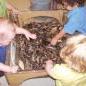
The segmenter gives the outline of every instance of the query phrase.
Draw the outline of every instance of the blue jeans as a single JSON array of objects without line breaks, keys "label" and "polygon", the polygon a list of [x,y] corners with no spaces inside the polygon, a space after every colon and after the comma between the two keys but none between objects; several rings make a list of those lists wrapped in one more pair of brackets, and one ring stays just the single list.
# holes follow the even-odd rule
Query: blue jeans
[{"label": "blue jeans", "polygon": [[6,50],[7,46],[0,46],[0,61],[1,63],[5,63],[6,57]]},{"label": "blue jeans", "polygon": [[[6,57],[6,50],[7,46],[0,46],[0,63],[5,63]],[[0,76],[1,78],[4,74],[4,72],[2,71],[0,71]]]}]

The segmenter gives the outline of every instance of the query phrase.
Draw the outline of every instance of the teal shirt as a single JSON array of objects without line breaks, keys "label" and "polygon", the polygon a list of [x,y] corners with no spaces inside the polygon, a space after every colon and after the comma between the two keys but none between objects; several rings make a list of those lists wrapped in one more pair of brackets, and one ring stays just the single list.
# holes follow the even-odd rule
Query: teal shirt
[{"label": "teal shirt", "polygon": [[7,15],[7,9],[6,4],[6,0],[0,0],[0,17],[6,17]]}]

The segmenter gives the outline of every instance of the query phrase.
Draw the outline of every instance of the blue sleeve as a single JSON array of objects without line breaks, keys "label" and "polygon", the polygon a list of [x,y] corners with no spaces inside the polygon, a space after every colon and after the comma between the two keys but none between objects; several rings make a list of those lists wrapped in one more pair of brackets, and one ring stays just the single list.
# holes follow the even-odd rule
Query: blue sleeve
[{"label": "blue sleeve", "polygon": [[74,34],[77,30],[78,29],[80,28],[79,21],[79,17],[76,15],[74,16],[71,18],[70,17],[68,21],[64,26],[64,31],[65,33]]}]

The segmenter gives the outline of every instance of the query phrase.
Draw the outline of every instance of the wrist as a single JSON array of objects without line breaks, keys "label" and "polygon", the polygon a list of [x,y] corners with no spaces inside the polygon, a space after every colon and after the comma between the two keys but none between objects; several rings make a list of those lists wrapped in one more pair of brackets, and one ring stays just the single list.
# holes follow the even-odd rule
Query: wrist
[{"label": "wrist", "polygon": [[13,72],[12,67],[9,67],[9,72],[12,73]]}]

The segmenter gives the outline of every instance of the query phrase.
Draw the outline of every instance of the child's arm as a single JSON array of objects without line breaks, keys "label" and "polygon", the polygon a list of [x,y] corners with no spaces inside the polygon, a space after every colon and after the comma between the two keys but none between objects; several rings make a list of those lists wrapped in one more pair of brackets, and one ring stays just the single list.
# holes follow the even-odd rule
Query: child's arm
[{"label": "child's arm", "polygon": [[48,60],[47,62],[46,60],[46,64],[45,69],[49,76],[50,76],[55,79],[59,79],[59,73],[60,75],[59,71],[59,67],[57,66],[56,68],[53,64],[53,61],[52,60]]},{"label": "child's arm", "polygon": [[0,63],[0,71],[11,73],[16,73],[18,69],[18,66],[15,66],[11,67],[2,63]]},{"label": "child's arm", "polygon": [[51,45],[56,45],[56,44],[60,38],[62,38],[65,34],[64,30],[61,30],[60,32],[53,37],[51,41]]},{"label": "child's arm", "polygon": [[17,25],[14,24],[14,26],[16,30],[16,34],[24,34],[29,41],[29,38],[36,39],[36,35],[31,33],[25,29],[17,26]]},{"label": "child's arm", "polygon": [[52,76],[53,63],[52,60],[48,60],[47,62],[46,60],[46,64],[45,69],[47,73],[51,76]]}]

